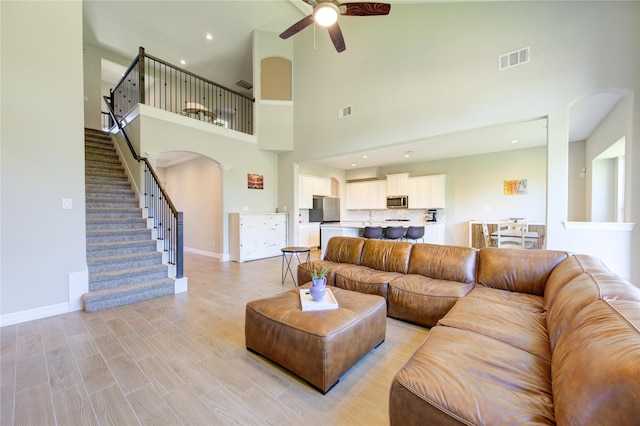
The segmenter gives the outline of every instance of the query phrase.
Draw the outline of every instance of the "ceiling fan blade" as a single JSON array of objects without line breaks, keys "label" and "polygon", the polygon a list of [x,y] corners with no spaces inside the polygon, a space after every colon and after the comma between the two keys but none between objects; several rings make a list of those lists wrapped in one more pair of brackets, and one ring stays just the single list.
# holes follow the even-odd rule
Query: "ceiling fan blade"
[{"label": "ceiling fan blade", "polygon": [[390,11],[391,5],[386,3],[360,2],[353,3],[344,3],[340,5],[346,7],[346,11],[342,15],[353,16],[367,16],[384,15],[388,15]]},{"label": "ceiling fan blade", "polygon": [[345,51],[346,47],[342,32],[339,26],[338,22],[335,23],[327,28],[331,39],[338,53]]},{"label": "ceiling fan blade", "polygon": [[287,29],[278,36],[283,39],[286,39],[297,33],[313,23],[313,17],[314,16],[310,15],[297,22]]}]

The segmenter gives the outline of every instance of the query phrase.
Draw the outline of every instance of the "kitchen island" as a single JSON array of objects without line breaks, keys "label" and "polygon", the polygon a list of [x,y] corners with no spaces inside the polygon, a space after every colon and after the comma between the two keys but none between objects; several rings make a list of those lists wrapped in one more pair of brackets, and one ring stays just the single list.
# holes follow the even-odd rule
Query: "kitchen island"
[{"label": "kitchen island", "polygon": [[323,257],[329,239],[334,236],[346,236],[361,237],[366,226],[379,226],[383,227],[394,226],[402,226],[406,228],[410,226],[425,226],[424,243],[445,244],[444,238],[445,228],[444,223],[434,222],[418,222],[396,221],[373,222],[353,221],[343,221],[334,223],[325,223],[320,225],[320,229],[322,256]]}]

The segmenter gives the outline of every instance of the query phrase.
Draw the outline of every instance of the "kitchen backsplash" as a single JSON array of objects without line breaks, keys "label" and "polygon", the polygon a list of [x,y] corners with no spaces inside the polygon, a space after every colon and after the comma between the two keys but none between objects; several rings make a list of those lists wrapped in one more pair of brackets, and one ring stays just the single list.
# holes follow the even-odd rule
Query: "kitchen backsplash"
[{"label": "kitchen backsplash", "polygon": [[[385,210],[347,210],[341,219],[343,221],[360,221],[383,222],[389,219],[407,219],[413,222],[426,222],[427,210],[397,209],[387,209]],[[438,209],[438,222],[445,222],[445,209]]]},{"label": "kitchen backsplash", "polygon": [[[426,222],[427,210],[397,209],[386,209],[384,210],[350,210],[342,211],[341,221],[363,221],[382,222],[388,219],[407,219],[413,222]],[[305,209],[299,209],[298,223],[309,223],[309,210]],[[438,222],[445,222],[445,209],[437,209]]]}]

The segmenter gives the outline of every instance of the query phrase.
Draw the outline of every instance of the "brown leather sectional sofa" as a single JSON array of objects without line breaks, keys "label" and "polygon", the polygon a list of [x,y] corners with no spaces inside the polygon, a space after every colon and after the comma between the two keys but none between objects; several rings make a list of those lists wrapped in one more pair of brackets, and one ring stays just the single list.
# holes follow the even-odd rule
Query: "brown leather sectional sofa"
[{"label": "brown leather sectional sofa", "polygon": [[336,236],[329,241],[324,259],[306,263],[298,266],[298,283],[309,282],[312,269],[330,265],[328,284],[351,290],[382,295],[386,298],[388,316],[431,327],[428,337],[394,378],[390,389],[389,412],[391,425],[499,425],[524,424],[593,425],[637,425],[640,418],[640,290],[611,272],[597,258],[550,250],[479,249]]}]

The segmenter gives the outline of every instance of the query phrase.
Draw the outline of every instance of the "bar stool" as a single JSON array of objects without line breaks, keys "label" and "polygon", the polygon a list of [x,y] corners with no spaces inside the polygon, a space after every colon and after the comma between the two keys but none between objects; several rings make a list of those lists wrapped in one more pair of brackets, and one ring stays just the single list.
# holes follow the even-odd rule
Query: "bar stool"
[{"label": "bar stool", "polygon": [[384,237],[385,239],[394,240],[398,240],[403,238],[404,234],[404,228],[401,226],[390,226],[385,228]]},{"label": "bar stool", "polygon": [[[295,277],[291,269],[291,262],[295,254],[299,265],[301,262],[299,256],[300,253],[307,253],[306,262],[310,262],[310,253],[311,249],[308,247],[301,247],[289,247],[281,248],[282,254],[282,284],[284,284],[287,274],[291,275],[295,286],[298,287]],[[286,271],[285,268],[285,260],[286,262]]]},{"label": "bar stool", "polygon": [[409,226],[405,235],[405,239],[410,239],[415,241],[413,242],[417,242],[418,239],[421,239],[423,243],[424,241],[425,227],[423,226]]},{"label": "bar stool", "polygon": [[373,239],[381,238],[383,234],[382,227],[380,226],[366,226],[364,229],[363,233],[363,237],[366,238],[375,238]]}]

